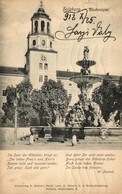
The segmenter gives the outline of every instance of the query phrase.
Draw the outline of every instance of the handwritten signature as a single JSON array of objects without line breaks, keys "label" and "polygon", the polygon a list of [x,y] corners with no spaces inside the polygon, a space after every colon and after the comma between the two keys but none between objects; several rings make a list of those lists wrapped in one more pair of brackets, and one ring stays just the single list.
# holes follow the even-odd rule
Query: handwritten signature
[{"label": "handwritten signature", "polygon": [[[88,10],[86,9],[84,9],[77,12],[79,14],[80,12],[80,16],[78,17],[80,22],[75,24],[72,28],[72,26],[68,26],[66,29],[66,32],[62,31],[56,31],[55,33],[55,37],[59,40],[77,40],[79,42],[83,39],[89,39],[98,38],[102,38],[103,40],[103,42],[107,42],[110,37],[114,42],[116,39],[116,37],[112,35],[112,30],[110,30],[110,28],[111,24],[108,24],[104,29],[102,25],[103,23],[104,22],[100,21],[96,23],[95,22],[96,17],[95,16],[89,17],[88,14]],[[64,19],[64,21],[69,20],[76,20],[76,13],[72,13],[66,13]],[[92,28],[87,28],[87,30],[82,30],[82,24],[84,24],[84,23],[88,25],[88,24],[91,25],[91,24],[93,25]],[[79,29],[80,27],[80,31]]]}]

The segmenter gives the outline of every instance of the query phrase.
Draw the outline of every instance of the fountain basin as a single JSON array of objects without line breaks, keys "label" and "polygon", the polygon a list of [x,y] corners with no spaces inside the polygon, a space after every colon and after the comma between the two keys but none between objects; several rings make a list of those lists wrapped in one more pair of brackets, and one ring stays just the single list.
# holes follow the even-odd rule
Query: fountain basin
[{"label": "fountain basin", "polygon": [[89,68],[91,66],[95,65],[97,63],[95,61],[91,60],[79,60],[81,61],[77,61],[76,64],[84,68]]},{"label": "fountain basin", "polygon": [[97,82],[100,82],[102,79],[102,77],[96,76],[91,74],[89,75],[80,75],[71,77],[70,80],[78,84],[79,83],[88,83],[93,84]]}]

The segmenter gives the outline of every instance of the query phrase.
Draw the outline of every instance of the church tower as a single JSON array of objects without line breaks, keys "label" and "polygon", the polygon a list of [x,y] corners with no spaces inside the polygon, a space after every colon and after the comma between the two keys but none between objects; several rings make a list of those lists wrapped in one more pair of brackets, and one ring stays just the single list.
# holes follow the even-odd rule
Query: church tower
[{"label": "church tower", "polygon": [[56,75],[57,55],[57,51],[54,50],[53,47],[54,36],[51,33],[51,20],[49,16],[45,11],[44,8],[43,3],[41,0],[39,9],[33,15],[31,19],[31,32],[28,34],[27,41],[28,46],[26,54],[26,70],[28,74],[30,81],[35,89],[40,89],[40,88],[44,82],[45,81],[51,79],[56,80]]}]

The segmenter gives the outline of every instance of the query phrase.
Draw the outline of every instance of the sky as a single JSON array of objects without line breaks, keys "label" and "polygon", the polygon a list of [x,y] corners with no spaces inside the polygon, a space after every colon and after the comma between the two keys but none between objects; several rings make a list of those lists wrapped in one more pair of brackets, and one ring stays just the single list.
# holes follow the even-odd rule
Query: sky
[{"label": "sky", "polygon": [[[76,40],[59,40],[55,38],[54,48],[58,53],[58,58],[57,69],[62,70],[76,71],[80,71],[80,67],[76,65],[76,62],[83,59],[83,54],[84,46],[88,46],[89,50],[89,59],[96,61],[96,65],[91,68],[92,73],[103,74],[109,73],[115,75],[122,75],[122,27],[121,23],[122,17],[122,4],[121,0],[50,0],[43,0],[44,8],[46,12],[50,17],[52,19],[51,24],[51,32],[53,35],[57,31],[61,31],[66,32],[66,28],[69,26],[73,27],[77,22],[79,26],[79,30],[87,30],[89,26],[91,30],[94,25],[84,23],[82,26],[80,22],[77,18],[74,22],[70,20],[66,21],[63,20],[64,16],[64,7],[68,9],[71,8],[78,8],[82,9],[91,7],[94,8],[105,8],[110,10],[106,12],[96,11],[88,12],[88,16],[96,16],[97,18],[95,21],[96,25],[98,21],[102,21],[102,26],[104,30],[110,23],[110,30],[112,30],[112,33],[116,38],[115,42],[111,37],[108,41],[104,42],[102,38],[90,39],[84,39],[79,42]],[[27,50],[27,36],[31,29],[31,24],[30,19],[35,11],[36,12],[40,4],[40,0],[0,0],[0,64],[2,66],[7,66],[24,67],[25,63],[25,54]]]}]

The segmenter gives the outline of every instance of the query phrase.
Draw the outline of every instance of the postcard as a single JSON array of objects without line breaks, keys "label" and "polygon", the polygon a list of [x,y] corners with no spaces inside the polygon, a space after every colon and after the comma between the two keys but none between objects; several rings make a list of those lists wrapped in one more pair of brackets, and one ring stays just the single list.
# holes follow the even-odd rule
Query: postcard
[{"label": "postcard", "polygon": [[121,66],[122,46],[122,27],[121,23],[122,17],[122,2],[118,0],[44,0],[1,0],[0,6],[1,12],[1,36],[0,40],[1,44],[0,49],[1,56],[0,73],[0,171],[0,188],[1,194],[93,194],[122,194],[122,165],[122,99],[122,70]]}]

